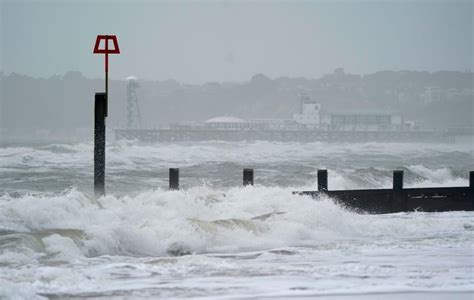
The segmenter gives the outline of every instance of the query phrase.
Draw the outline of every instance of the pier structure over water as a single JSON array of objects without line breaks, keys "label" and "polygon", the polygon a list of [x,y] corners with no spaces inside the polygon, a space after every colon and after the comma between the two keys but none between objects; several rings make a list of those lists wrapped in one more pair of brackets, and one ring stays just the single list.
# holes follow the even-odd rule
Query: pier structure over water
[{"label": "pier structure over water", "polygon": [[325,142],[339,141],[348,142],[365,142],[369,141],[382,142],[435,142],[450,143],[455,142],[456,137],[460,131],[465,135],[473,132],[468,130],[423,130],[419,128],[415,121],[405,120],[401,114],[395,111],[367,109],[363,110],[335,111],[322,110],[321,104],[302,94],[300,112],[287,119],[265,118],[244,119],[227,115],[211,118],[203,122],[190,122],[174,123],[164,127],[152,129],[141,129],[135,128],[115,129],[115,140],[124,139],[138,140],[150,142],[168,142],[214,140],[232,141],[257,140],[310,142],[320,141]]},{"label": "pier structure over water", "polygon": [[262,140],[279,141],[310,142],[369,142],[373,141],[378,142],[437,142],[450,143],[455,141],[455,135],[448,132],[439,131],[353,131],[296,129],[292,130],[264,130],[242,129],[218,129],[202,127],[198,128],[184,128],[142,129],[115,129],[115,139],[138,140],[148,142],[170,142],[193,141],[219,140],[226,141]]}]

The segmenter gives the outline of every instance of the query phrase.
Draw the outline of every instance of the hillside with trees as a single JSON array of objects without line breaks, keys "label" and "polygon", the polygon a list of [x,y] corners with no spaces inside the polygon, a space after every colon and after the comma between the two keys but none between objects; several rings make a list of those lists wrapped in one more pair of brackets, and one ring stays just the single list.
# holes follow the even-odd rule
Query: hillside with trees
[{"label": "hillside with trees", "polygon": [[[138,96],[144,125],[150,127],[181,121],[203,121],[209,118],[221,115],[232,115],[244,118],[289,118],[300,109],[299,95],[303,92],[322,104],[323,110],[346,110],[383,109],[400,111],[406,119],[416,120],[423,128],[472,127],[474,112],[474,74],[470,72],[439,71],[435,73],[411,71],[384,71],[364,75],[348,74],[340,67],[333,72],[318,79],[292,78],[283,77],[272,79],[262,74],[255,75],[249,81],[236,83],[222,82],[211,82],[200,85],[183,84],[173,80],[159,81],[139,80]],[[30,77],[13,73],[8,76],[1,74],[1,125],[2,129],[21,128],[87,128],[92,126],[94,92],[104,91],[104,83],[102,79],[88,79],[79,72],[69,72],[63,76],[54,76],[47,79]],[[122,128],[126,123],[126,80],[112,80],[110,83],[109,126]]]}]

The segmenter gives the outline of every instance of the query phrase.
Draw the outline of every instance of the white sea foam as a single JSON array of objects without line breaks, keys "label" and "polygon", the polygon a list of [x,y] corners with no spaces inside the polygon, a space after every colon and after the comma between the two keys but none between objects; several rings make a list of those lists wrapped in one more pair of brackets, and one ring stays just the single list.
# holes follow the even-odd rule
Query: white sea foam
[{"label": "white sea foam", "polygon": [[[438,154],[457,152],[473,155],[474,151],[472,144],[410,144],[384,143],[336,144],[318,142],[312,143],[279,143],[263,141],[234,143],[224,142],[170,143],[144,144],[121,140],[107,144],[107,155],[111,167],[137,167],[141,162],[166,167],[179,165],[188,166],[210,161],[221,162],[264,163],[299,162],[314,158],[318,159],[337,158],[342,162],[346,159],[363,155],[372,155],[375,163],[378,156],[386,160],[388,156],[393,159],[410,157],[415,159]],[[92,160],[92,144],[81,143],[73,145],[63,144],[55,144],[36,148],[24,147],[12,147],[0,148],[0,167],[19,165],[31,167],[40,167],[46,165],[56,165],[77,167],[90,164]],[[320,162],[324,165],[324,161]]]},{"label": "white sea foam", "polygon": [[[399,215],[395,218],[356,214],[339,207],[331,199],[323,198],[316,201],[306,196],[291,195],[291,189],[261,187],[251,188],[233,188],[226,191],[217,191],[204,187],[197,187],[189,190],[172,192],[156,190],[140,194],[135,197],[122,197],[106,196],[95,202],[75,189],[61,195],[49,197],[27,195],[18,199],[9,199],[5,195],[0,201],[1,230],[30,233],[41,236],[45,254],[60,253],[72,257],[81,254],[85,256],[129,254],[142,255],[166,255],[169,248],[180,243],[196,253],[211,252],[238,252],[288,246],[313,246],[322,240],[363,239],[387,236],[425,237],[434,234],[464,231],[466,224],[462,219],[438,218],[429,214],[418,213],[416,223]],[[260,219],[251,219],[271,212],[285,212]]]},{"label": "white sea foam", "polygon": [[[124,291],[150,289],[147,293],[157,295],[152,290],[158,283],[161,288],[159,295],[173,297],[200,295],[198,289],[214,295],[219,285],[215,280],[221,276],[226,276],[227,285],[233,282],[239,286],[239,290],[264,295],[301,295],[319,293],[345,293],[357,288],[358,292],[440,290],[469,291],[473,289],[472,264],[465,260],[471,255],[474,223],[470,212],[435,213],[403,213],[388,215],[361,215],[343,209],[327,198],[314,199],[291,194],[291,189],[262,187],[233,188],[226,190],[214,190],[207,187],[197,187],[184,191],[152,190],[133,197],[105,196],[96,202],[75,189],[53,197],[29,195],[14,199],[4,196],[0,200],[0,229],[19,232],[35,241],[17,238],[15,247],[3,247],[0,257],[3,265],[30,265],[31,269],[6,268],[0,278],[6,284],[2,292],[10,297],[27,298],[34,292],[61,295],[88,293],[120,293]],[[34,282],[33,288],[17,293],[16,280]],[[22,262],[16,254],[19,248],[29,248],[31,253],[23,252],[29,259]],[[165,258],[177,254],[195,254],[179,258]],[[436,259],[450,257],[441,267]],[[126,285],[121,278],[136,278]],[[176,279],[183,276],[189,279],[179,283]],[[364,278],[372,284],[360,286]],[[201,278],[202,272],[213,276]],[[261,278],[253,285],[251,278]],[[424,266],[423,260],[432,267]]]},{"label": "white sea foam", "polygon": [[[474,290],[473,261],[474,215],[470,212],[425,213],[420,212],[379,215],[361,215],[342,208],[328,198],[313,199],[291,194],[295,190],[315,189],[317,168],[329,168],[329,189],[379,188],[392,186],[392,169],[405,169],[405,186],[466,186],[468,182],[465,172],[473,167],[473,145],[382,144],[378,143],[350,144],[245,142],[240,143],[208,142],[189,144],[144,144],[121,141],[107,145],[107,196],[95,200],[84,187],[92,184],[92,144],[0,148],[1,183],[7,189],[0,196],[0,298],[31,299],[45,297],[151,297],[174,298],[194,297],[225,298],[231,295],[246,297],[289,297],[333,294],[423,292],[446,292],[447,297]],[[182,167],[184,187],[179,192],[159,188],[157,172],[161,170],[166,187],[167,167]],[[255,187],[241,187],[241,166],[257,166]],[[218,177],[208,185],[195,181],[189,185],[186,171],[205,179],[209,172]],[[233,177],[233,172],[239,172],[234,184],[227,184],[225,176]],[[281,177],[290,184],[280,185]]]},{"label": "white sea foam", "polygon": [[452,186],[467,186],[466,180],[462,178],[454,176],[449,168],[443,168],[431,169],[426,167],[422,165],[411,165],[413,166],[408,166],[408,170],[422,177],[422,179],[415,181],[408,185],[409,186],[417,187],[418,186],[427,186],[425,187],[434,186],[443,186],[447,187]]}]

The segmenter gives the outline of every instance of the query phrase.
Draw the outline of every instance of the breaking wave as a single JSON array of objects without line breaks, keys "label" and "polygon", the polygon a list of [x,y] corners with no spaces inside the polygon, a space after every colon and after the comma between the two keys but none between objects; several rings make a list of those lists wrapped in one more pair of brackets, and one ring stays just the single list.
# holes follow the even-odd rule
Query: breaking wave
[{"label": "breaking wave", "polygon": [[[295,190],[315,190],[317,168],[328,168],[330,189],[388,188],[392,186],[393,169],[405,170],[404,182],[407,187],[468,185],[468,171],[474,170],[474,152],[471,145],[399,144],[366,143],[354,144],[243,142],[160,143],[150,144],[122,141],[107,144],[106,197],[92,198],[92,143],[56,144],[0,148],[0,267],[0,298],[34,299],[80,297],[126,297],[155,296],[165,298],[233,294],[235,278],[245,281],[243,295],[257,295],[263,283],[267,294],[287,295],[303,294],[302,285],[308,293],[366,291],[441,290],[472,291],[472,242],[474,235],[472,212],[425,213],[417,212],[380,215],[362,215],[341,207],[328,197],[313,198],[291,194]],[[181,191],[168,191],[168,167],[181,167]],[[242,167],[255,168],[255,187],[242,187]],[[222,277],[227,287],[222,291]]]},{"label": "breaking wave", "polygon": [[420,213],[416,222],[398,217],[356,214],[337,205],[329,198],[312,199],[306,196],[293,195],[289,189],[264,187],[231,188],[223,192],[203,186],[183,191],[172,191],[154,190],[142,193],[134,197],[123,197],[107,196],[95,200],[74,189],[55,196],[42,196],[26,195],[15,199],[6,194],[0,198],[0,264],[17,264],[39,259],[46,254],[67,259],[83,256],[90,257],[101,255],[128,255],[149,256],[178,255],[194,253],[253,251],[288,246],[317,246],[320,241],[354,240],[394,235],[412,237],[453,232],[474,227],[472,220],[462,221]]}]

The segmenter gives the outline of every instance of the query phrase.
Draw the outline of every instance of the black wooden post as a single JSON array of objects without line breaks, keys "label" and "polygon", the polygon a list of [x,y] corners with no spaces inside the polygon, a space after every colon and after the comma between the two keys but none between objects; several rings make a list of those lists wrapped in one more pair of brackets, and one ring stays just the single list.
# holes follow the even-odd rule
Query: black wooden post
[{"label": "black wooden post", "polygon": [[395,190],[399,190],[403,189],[403,174],[404,174],[402,170],[397,170],[393,172],[393,189]]},{"label": "black wooden post", "polygon": [[318,170],[317,173],[317,179],[318,191],[321,192],[327,192],[328,190],[328,177],[327,170]]},{"label": "black wooden post", "polygon": [[393,172],[393,182],[392,203],[392,212],[396,212],[405,211],[407,210],[407,206],[405,194],[403,191],[403,174],[404,174],[402,170],[397,170]]},{"label": "black wooden post", "polygon": [[106,93],[96,93],[95,96],[94,128],[94,188],[95,196],[98,197],[105,195],[105,153],[106,131],[106,125],[105,120],[107,113],[107,98]]},{"label": "black wooden post", "polygon": [[470,197],[471,204],[472,206],[473,211],[474,209],[474,171],[470,171],[469,174],[469,190],[468,197]]},{"label": "black wooden post", "polygon": [[249,185],[253,186],[254,182],[254,171],[253,169],[245,168],[243,170],[243,185],[245,186]]},{"label": "black wooden post", "polygon": [[179,190],[179,168],[170,168],[169,171],[169,190]]}]

